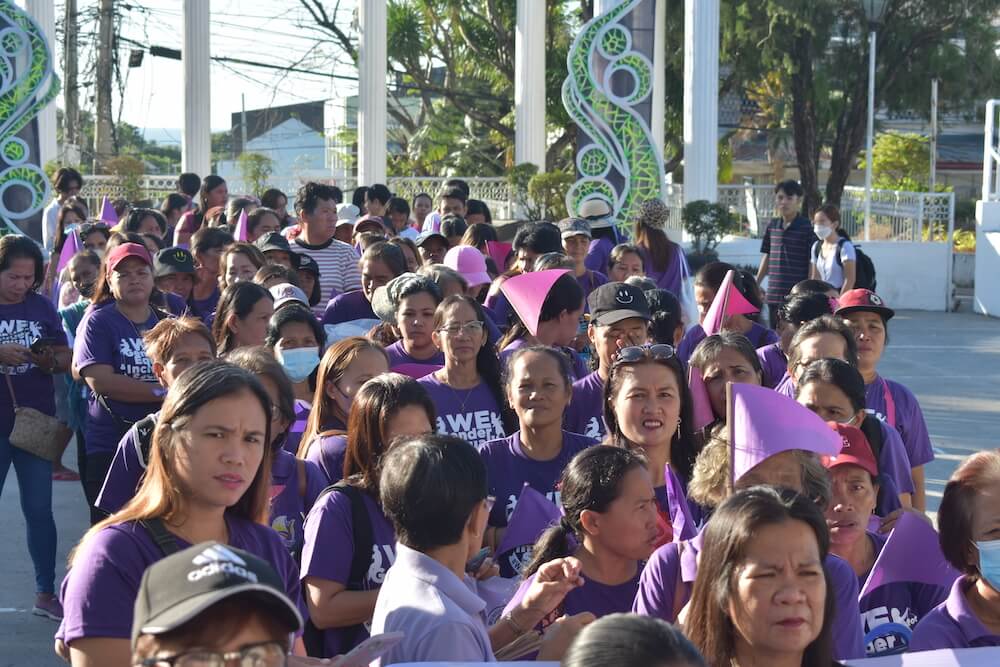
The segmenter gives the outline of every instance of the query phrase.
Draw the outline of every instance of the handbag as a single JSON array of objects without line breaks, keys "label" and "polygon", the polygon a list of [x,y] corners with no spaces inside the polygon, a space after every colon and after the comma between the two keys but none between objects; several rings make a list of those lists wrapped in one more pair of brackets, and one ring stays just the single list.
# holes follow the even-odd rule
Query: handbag
[{"label": "handbag", "polygon": [[11,445],[50,462],[56,461],[62,452],[63,446],[67,441],[67,428],[54,417],[33,408],[18,405],[10,375],[4,374],[14,408],[14,425],[9,437]]}]

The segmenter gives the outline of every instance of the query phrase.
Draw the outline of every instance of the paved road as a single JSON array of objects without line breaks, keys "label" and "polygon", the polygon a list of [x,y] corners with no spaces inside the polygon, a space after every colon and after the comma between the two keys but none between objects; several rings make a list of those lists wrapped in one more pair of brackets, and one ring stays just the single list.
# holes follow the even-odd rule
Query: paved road
[{"label": "paved road", "polygon": [[[930,510],[936,510],[944,484],[959,460],[971,452],[1000,445],[1000,345],[1000,322],[968,314],[905,313],[899,314],[890,327],[891,343],[881,368],[886,376],[905,383],[917,394],[925,412],[937,457],[927,471]],[[0,506],[0,564],[5,562],[3,584],[0,588],[0,666],[39,667],[63,665],[52,653],[52,636],[57,624],[31,615],[33,576],[25,545],[24,530],[17,499],[16,480],[11,470]],[[80,484],[62,482],[55,485],[54,507],[60,535],[57,578],[63,577],[67,553],[86,528],[87,515]]]}]

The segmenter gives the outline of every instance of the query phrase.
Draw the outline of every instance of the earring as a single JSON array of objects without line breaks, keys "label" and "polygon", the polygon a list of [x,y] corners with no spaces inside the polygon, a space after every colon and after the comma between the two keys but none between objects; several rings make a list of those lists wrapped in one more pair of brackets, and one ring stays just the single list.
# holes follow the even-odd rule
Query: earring
[{"label": "earring", "polygon": [[677,431],[680,431],[682,423],[682,418],[680,417],[678,417],[677,424]]}]

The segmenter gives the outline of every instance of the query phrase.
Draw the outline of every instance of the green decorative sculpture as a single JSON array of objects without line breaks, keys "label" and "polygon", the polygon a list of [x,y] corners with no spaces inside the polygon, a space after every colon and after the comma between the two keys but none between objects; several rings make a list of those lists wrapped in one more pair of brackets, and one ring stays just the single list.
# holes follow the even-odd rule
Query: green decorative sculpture
[{"label": "green decorative sculpture", "polygon": [[[602,199],[608,203],[615,215],[619,232],[627,236],[625,226],[642,201],[662,197],[663,171],[662,156],[653,140],[649,124],[634,107],[648,99],[652,92],[653,67],[649,57],[632,49],[632,33],[620,21],[637,7],[643,0],[622,0],[619,4],[588,21],[574,41],[567,58],[568,76],[562,87],[563,104],[580,129],[594,142],[580,149],[575,159],[580,176],[567,193],[567,210],[573,215],[587,199]],[[613,90],[612,77],[622,80],[622,75],[630,81],[629,92],[617,95]]]},{"label": "green decorative sculpture", "polygon": [[31,17],[9,0],[0,0],[0,168],[0,218],[8,230],[19,232],[12,222],[26,219],[38,213],[46,203],[49,193],[49,180],[37,162],[37,155],[32,162],[29,141],[17,136],[59,92],[59,81],[53,72],[51,55],[45,36]]}]

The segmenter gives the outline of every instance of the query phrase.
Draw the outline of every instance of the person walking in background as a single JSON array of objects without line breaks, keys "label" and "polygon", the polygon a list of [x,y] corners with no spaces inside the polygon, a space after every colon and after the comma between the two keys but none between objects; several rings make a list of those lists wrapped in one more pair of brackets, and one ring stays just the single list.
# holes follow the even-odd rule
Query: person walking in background
[{"label": "person walking in background", "polygon": [[770,327],[775,329],[778,311],[785,297],[796,283],[809,278],[811,249],[817,238],[809,221],[799,210],[804,193],[800,184],[792,179],[778,183],[775,189],[775,206],[779,216],[772,220],[765,231],[761,245],[762,256],[756,278],[759,285],[769,275],[766,298],[769,309]]}]

